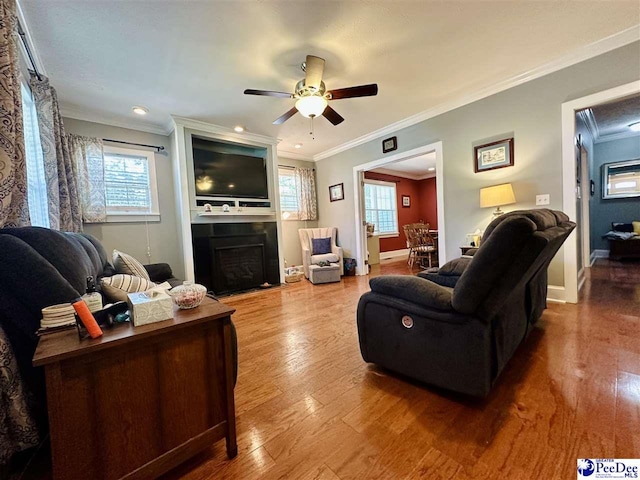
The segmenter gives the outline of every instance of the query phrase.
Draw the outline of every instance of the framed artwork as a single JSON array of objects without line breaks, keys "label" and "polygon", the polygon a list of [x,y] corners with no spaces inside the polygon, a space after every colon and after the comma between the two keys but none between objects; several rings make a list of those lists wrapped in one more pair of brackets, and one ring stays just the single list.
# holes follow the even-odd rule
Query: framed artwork
[{"label": "framed artwork", "polygon": [[514,166],[514,137],[474,147],[474,152],[475,156],[474,163],[474,169],[475,173],[501,168]]},{"label": "framed artwork", "polygon": [[410,196],[406,195],[402,195],[402,207],[410,207]]},{"label": "framed artwork", "polygon": [[388,138],[382,141],[383,153],[387,153],[391,151],[397,150],[397,138],[396,136]]},{"label": "framed artwork", "polygon": [[344,192],[343,183],[333,185],[329,187],[330,199],[331,202],[335,201],[344,200]]}]

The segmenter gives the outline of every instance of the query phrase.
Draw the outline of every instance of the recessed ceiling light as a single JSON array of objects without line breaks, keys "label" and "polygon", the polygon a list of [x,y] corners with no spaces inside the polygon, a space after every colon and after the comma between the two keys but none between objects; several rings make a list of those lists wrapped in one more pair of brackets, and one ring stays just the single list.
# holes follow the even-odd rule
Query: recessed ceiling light
[{"label": "recessed ceiling light", "polygon": [[234,127],[234,131],[238,132],[239,133],[243,132],[246,129],[243,126],[239,125],[238,125]]},{"label": "recessed ceiling light", "polygon": [[228,187],[229,188],[233,189],[235,186],[234,184],[229,184]]},{"label": "recessed ceiling light", "polygon": [[132,108],[133,112],[139,115],[145,115],[148,113],[148,109],[146,107],[140,106],[135,106],[133,107]]},{"label": "recessed ceiling light", "polygon": [[431,172],[435,171],[435,167],[429,167],[428,170],[429,171]]},{"label": "recessed ceiling light", "polygon": [[631,130],[634,131],[640,131],[640,122],[636,122],[628,125]]},{"label": "recessed ceiling light", "polygon": [[294,148],[299,149],[302,147],[302,143],[298,143],[294,145]]}]

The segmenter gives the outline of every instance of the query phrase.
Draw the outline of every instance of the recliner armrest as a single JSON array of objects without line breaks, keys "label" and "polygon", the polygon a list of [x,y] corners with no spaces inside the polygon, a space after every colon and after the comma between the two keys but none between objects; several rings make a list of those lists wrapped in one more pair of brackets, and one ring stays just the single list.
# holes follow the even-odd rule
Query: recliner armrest
[{"label": "recliner armrest", "polygon": [[370,286],[373,292],[375,292],[398,298],[426,307],[443,311],[448,311],[453,310],[451,305],[452,289],[444,287],[430,281],[414,276],[389,275],[373,278],[370,282]]}]

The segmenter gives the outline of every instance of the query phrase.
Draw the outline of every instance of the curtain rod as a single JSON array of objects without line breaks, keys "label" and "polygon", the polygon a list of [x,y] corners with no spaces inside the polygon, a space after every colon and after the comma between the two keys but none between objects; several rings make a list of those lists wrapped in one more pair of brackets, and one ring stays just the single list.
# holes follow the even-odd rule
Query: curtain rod
[{"label": "curtain rod", "polygon": [[[291,169],[299,168],[297,167],[296,167],[288,165],[284,165],[278,164],[279,169],[280,168]],[[311,170],[315,171],[315,169],[313,169]]]},{"label": "curtain rod", "polygon": [[160,146],[144,144],[132,142],[122,141],[110,139],[103,138],[103,141],[113,143],[138,146],[143,147],[152,148],[157,150],[157,152],[160,152],[165,150],[165,146]]},{"label": "curtain rod", "polygon": [[38,72],[36,64],[29,46],[26,40],[26,35],[19,20],[18,19],[17,24],[18,34],[26,51],[29,60],[36,76],[39,81],[42,81],[42,75]]}]

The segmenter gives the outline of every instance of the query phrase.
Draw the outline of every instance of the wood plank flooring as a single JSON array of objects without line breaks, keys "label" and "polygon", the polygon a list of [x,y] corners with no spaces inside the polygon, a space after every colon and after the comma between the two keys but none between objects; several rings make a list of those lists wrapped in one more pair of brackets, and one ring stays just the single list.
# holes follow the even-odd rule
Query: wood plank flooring
[{"label": "wood plank flooring", "polygon": [[[368,290],[368,277],[344,277],[342,283],[312,286],[307,280],[281,288],[227,298],[224,302],[237,308],[235,321],[239,342],[239,379],[235,390],[239,455],[229,462],[222,441],[166,475],[164,479],[254,479],[385,479],[408,478],[449,479],[534,479],[576,478],[576,458],[592,457],[640,458],[640,265],[599,260],[591,271],[579,305],[550,304],[526,343],[518,350],[487,400],[475,400],[407,381],[361,361],[354,314],[360,295]],[[411,274],[403,260],[374,267],[372,274]]]}]

